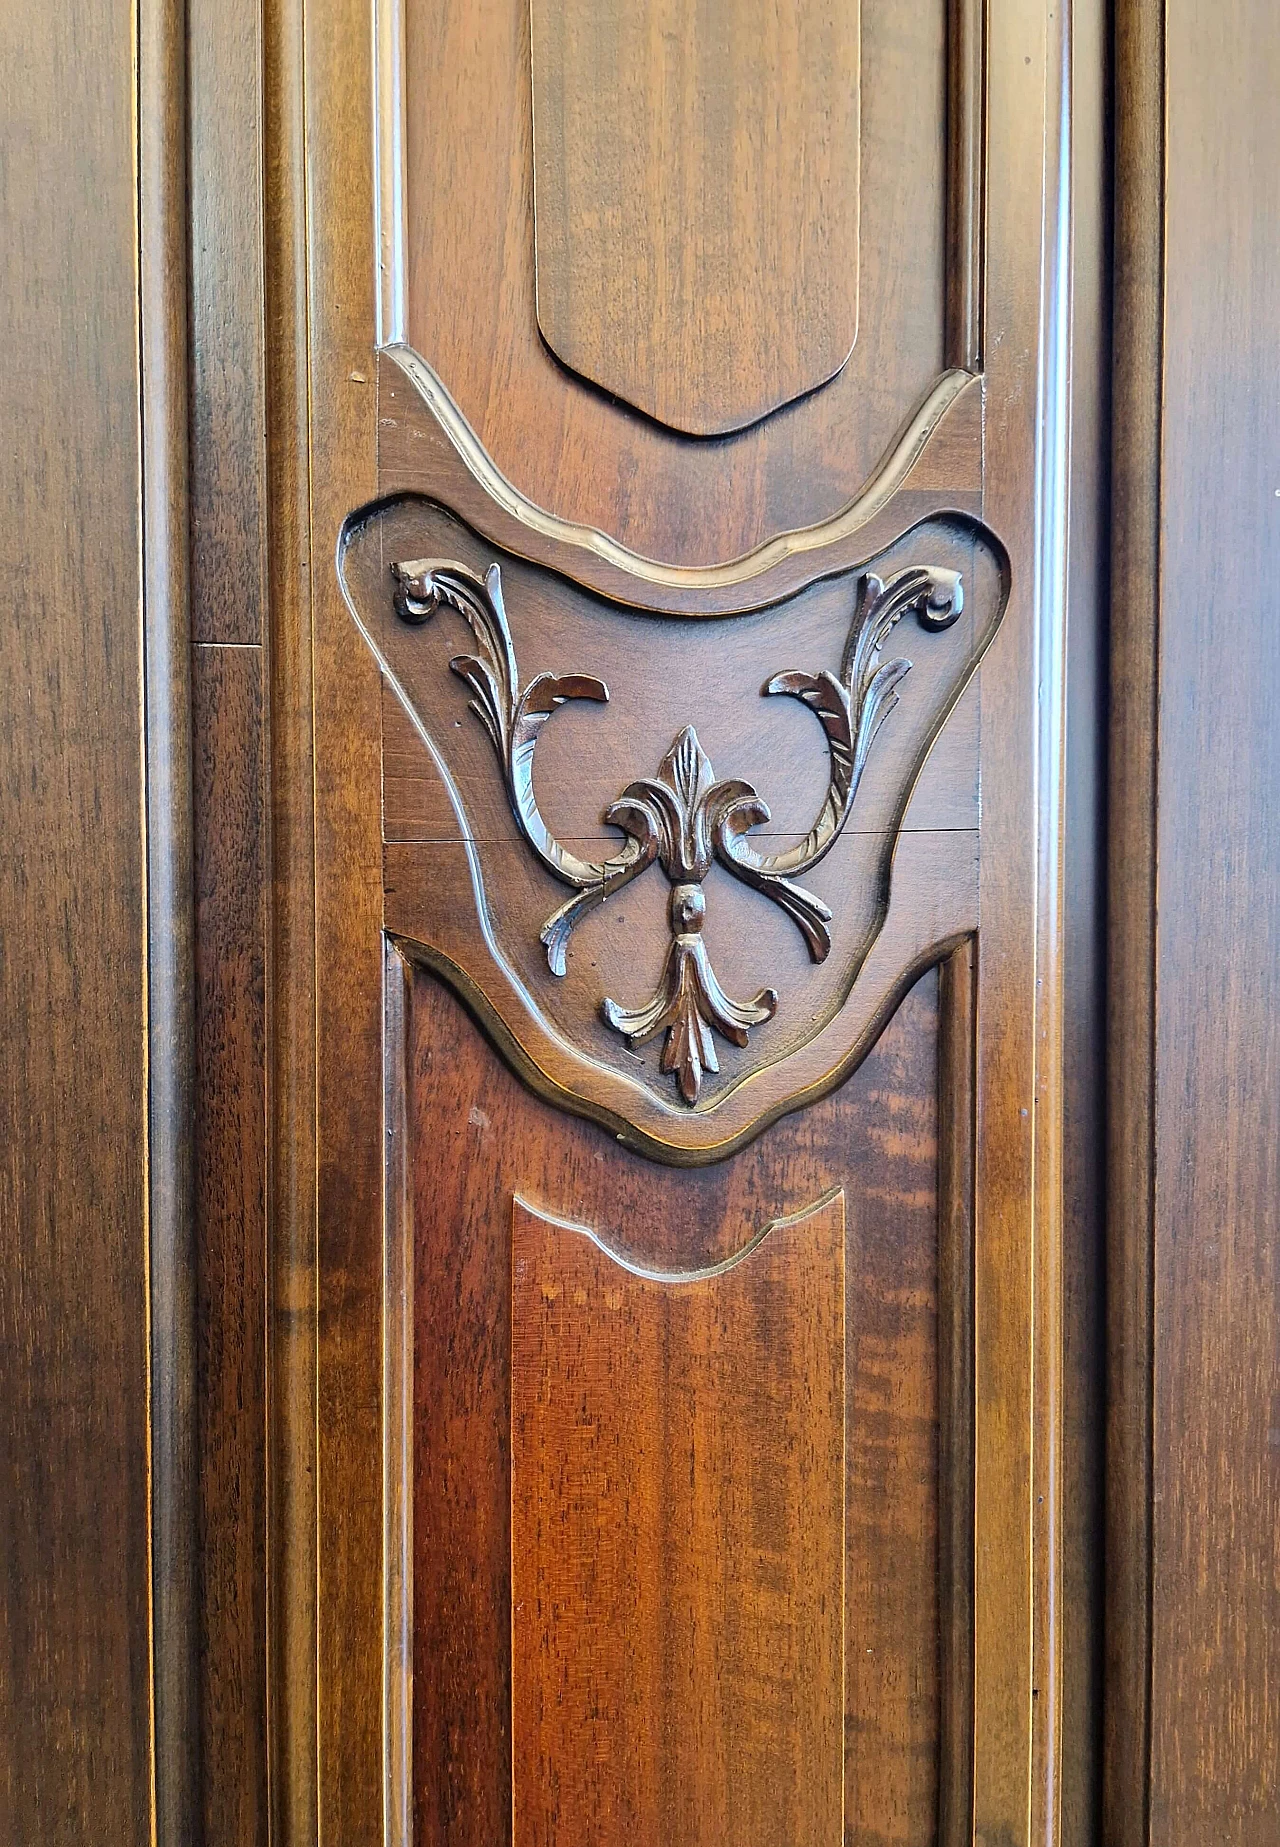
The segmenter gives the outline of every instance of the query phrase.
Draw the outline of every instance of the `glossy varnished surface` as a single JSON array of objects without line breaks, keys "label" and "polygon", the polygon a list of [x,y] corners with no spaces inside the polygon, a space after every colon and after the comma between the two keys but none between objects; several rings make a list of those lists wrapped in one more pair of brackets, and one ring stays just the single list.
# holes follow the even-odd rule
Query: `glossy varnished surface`
[{"label": "glossy varnished surface", "polygon": [[[459,1393],[501,1432],[510,1420],[484,1317],[499,1315],[516,1165],[531,1137],[505,1135],[481,1159],[445,1141],[441,1123],[486,1110],[488,1074],[519,1084],[491,1050],[481,1084],[453,1057],[454,1105],[400,1121],[381,926],[420,943],[431,938],[395,911],[405,892],[451,901],[466,888],[465,843],[439,835],[379,847],[379,674],[328,569],[317,569],[348,515],[379,495],[422,486],[422,431],[394,356],[373,364],[379,267],[369,150],[405,145],[404,321],[382,320],[435,365],[502,471],[463,443],[459,512],[484,531],[476,506],[489,497],[525,558],[544,561],[529,505],[598,527],[591,585],[616,572],[618,543],[669,567],[723,563],[797,524],[847,509],[952,355],[988,354],[977,445],[924,447],[930,492],[982,513],[1010,552],[1013,598],[983,670],[980,834],[902,835],[904,919],[860,1052],[925,960],[981,924],[976,995],[964,1010],[975,1104],[950,1116],[947,1222],[972,1224],[968,1326],[947,1365],[961,1404],[949,1428],[973,1430],[972,1465],[944,1467],[974,1508],[973,1630],[965,1628],[964,1521],[949,1522],[946,1617],[914,1584],[900,1609],[902,1543],[869,1556],[859,1595],[902,1638],[922,1613],[935,1652],[947,1632],[948,1710],[965,1722],[964,1663],[972,1661],[972,1734],[956,1744],[975,1775],[948,1774],[947,1827],[1015,1840],[1049,1822],[1058,1752],[1056,1676],[1059,995],[1055,903],[1058,830],[1058,407],[1065,300],[1055,277],[1063,200],[1052,197],[1063,50],[1060,16],[1026,0],[991,0],[985,69],[971,9],[959,8],[955,65],[975,71],[989,110],[980,132],[946,147],[944,10],[884,9],[863,31],[864,67],[879,42],[882,163],[876,266],[884,289],[861,383],[838,382],[741,437],[697,449],[605,400],[550,359],[533,325],[526,24],[519,6],[404,10],[403,107],[384,85],[374,134],[370,34],[339,5],[281,9],[279,51],[302,45],[306,73],[276,69],[284,118],[265,163],[281,213],[267,222],[280,270],[268,330],[285,416],[278,465],[282,541],[272,580],[281,610],[273,696],[273,812],[283,849],[274,973],[282,1026],[271,1094],[279,1153],[276,1341],[282,1497],[276,1678],[286,1839],[322,1831],[352,1842],[435,1827],[474,1810],[481,1839],[504,1838],[510,1700],[477,1705],[476,1682],[503,1674],[502,1642],[476,1617],[510,1553],[506,1459],[472,1444],[448,1489],[477,1495],[480,1553],[453,1568],[454,1603],[424,1604],[424,1575],[459,1524],[403,1451],[394,1382],[409,1373],[382,1218],[406,1150],[417,1171],[413,1457],[460,1453]],[[928,1794],[902,1798],[898,1768],[914,1728],[890,1675],[849,1692],[867,1830],[927,1836],[937,1826],[937,1749]],[[684,1199],[823,1122],[842,1152],[885,1129],[879,1098],[863,1107],[857,1074],[835,1098],[774,1126],[721,1169],[660,1175]],[[630,1171],[616,1141],[553,1112],[538,1164],[573,1181],[564,1217],[593,1206],[592,1167],[572,1154],[596,1138],[605,1175]],[[971,169],[978,147],[994,155],[983,210],[946,258],[945,226],[962,224],[942,176]],[[394,1521],[413,1487],[412,1615]],[[379,10],[379,68],[396,68],[395,9]],[[977,233],[986,234],[983,339],[974,330]],[[965,888],[974,901],[932,936],[941,896]],[[918,1349],[905,1361],[904,1401],[916,1402],[928,1365]],[[936,1254],[938,1189],[915,1188]],[[968,853],[969,879],[937,876],[939,854]],[[413,1764],[392,1733],[413,1698]],[[862,1513],[855,1456],[847,1512],[851,1548]],[[887,1644],[872,1638],[855,1659],[872,1676]],[[948,1088],[959,1096],[967,1054],[953,1044]],[[905,500],[898,532],[941,503]],[[881,1463],[891,1479],[904,1453],[892,1430]],[[936,1022],[910,1056],[936,1056]],[[759,1190],[768,1217],[782,1206],[775,1184]],[[450,1303],[481,1319],[450,1330]],[[484,98],[483,134],[463,105]],[[899,1215],[883,1236],[901,1259]],[[426,1210],[446,1244],[423,1242]],[[447,1242],[465,1225],[462,1268]]]},{"label": "glossy varnished surface", "polygon": [[727,0],[693,9],[673,0],[603,10],[589,0],[533,0],[531,22],[537,314],[547,344],[574,371],[676,430],[706,436],[732,431],[828,381],[853,351],[858,320],[859,222],[859,7]]},{"label": "glossy varnished surface", "polygon": [[[512,0],[473,10],[435,0],[410,0],[405,7],[405,252],[403,337],[439,371],[500,468],[545,508],[598,526],[654,556],[695,563],[730,557],[766,536],[821,518],[852,497],[946,364],[946,8],[942,0],[865,0],[862,8],[859,334],[853,357],[832,385],[723,445],[693,444],[582,386],[565,389],[565,373],[540,339],[535,308],[531,57],[528,8]],[[771,367],[762,355],[758,382],[767,393]]]},{"label": "glossy varnished surface", "polygon": [[146,1067],[144,995],[142,652],[137,248],[136,83],[130,7],[104,3],[72,15],[8,8],[0,19],[0,61],[6,73],[0,199],[6,246],[0,322],[9,359],[0,378],[0,484],[7,591],[5,669],[0,696],[0,1041],[0,1835],[0,1840],[65,1846],[88,1841],[143,1847],[152,1837],[148,1446]]},{"label": "glossy varnished surface", "polygon": [[200,1707],[204,1847],[252,1847],[266,1838],[266,1495],[265,936],[266,922],[262,656],[257,647],[198,646],[193,653],[197,1008],[196,1222],[199,1241],[198,1366],[200,1553]]},{"label": "glossy varnished surface", "polygon": [[[1158,700],[1155,961],[1151,1699],[1151,1842],[1183,1847],[1216,1837],[1266,1847],[1280,1827],[1280,1104],[1280,1026],[1275,989],[1280,957],[1280,834],[1274,797],[1280,754],[1280,650],[1268,582],[1280,526],[1280,446],[1273,406],[1280,342],[1274,306],[1280,286],[1274,178],[1280,155],[1280,124],[1271,103],[1280,73],[1280,18],[1264,0],[1224,16],[1175,0],[1167,10],[1168,138]],[[1224,663],[1240,664],[1224,690]]]},{"label": "glossy varnished surface", "polygon": [[584,1229],[550,1218],[519,1197],[513,1202],[511,1336],[513,1839],[534,1844],[587,1835],[608,1847],[643,1838],[696,1847],[710,1834],[746,1841],[839,1839],[844,1785],[845,1211],[841,1192],[769,1230],[728,1268],[697,1277],[634,1273]]},{"label": "glossy varnished surface", "polygon": [[[837,1096],[772,1131],[733,1162],[687,1174],[623,1153],[595,1126],[570,1122],[523,1090],[445,989],[423,974],[414,983],[408,1042],[413,1253],[414,1780],[416,1840],[481,1847],[510,1838],[512,1521],[512,1212],[517,1193],[543,1213],[584,1223],[647,1268],[723,1261],[779,1214],[804,1213],[832,1187],[845,1187],[846,1537],[845,1838],[859,1844],[929,1840],[936,1815],[940,1766],[938,1559],[939,1479],[936,981],[930,976],[913,992],[871,1058]],[[704,1483],[708,1495],[733,1497],[736,1472],[792,1468],[780,1431],[754,1425]],[[814,1240],[780,1280],[783,1292],[824,1286],[810,1262],[824,1242],[825,1208],[807,1224]],[[569,1518],[554,1494],[516,1515],[522,1521]],[[613,1349],[595,1340],[582,1362],[596,1377]],[[668,1375],[660,1344],[652,1353],[654,1392]],[[537,1718],[525,1702],[516,1720],[519,1737]],[[663,1749],[657,1715],[644,1750]],[[740,1339],[751,1342],[750,1320],[733,1317]],[[645,1440],[644,1418],[628,1420],[636,1442]],[[751,1258],[729,1276],[749,1277]],[[578,1599],[574,1621],[590,1618]]]}]

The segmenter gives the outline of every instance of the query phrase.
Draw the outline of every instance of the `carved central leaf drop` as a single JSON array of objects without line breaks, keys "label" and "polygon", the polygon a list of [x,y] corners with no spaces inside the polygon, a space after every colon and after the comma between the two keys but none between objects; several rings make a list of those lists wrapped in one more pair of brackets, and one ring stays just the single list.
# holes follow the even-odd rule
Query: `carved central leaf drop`
[{"label": "carved central leaf drop", "polygon": [[815,963],[831,951],[831,910],[795,880],[830,852],[849,817],[872,743],[898,700],[897,688],[912,666],[908,659],[881,660],[882,648],[893,628],[910,610],[927,632],[946,629],[964,607],[960,575],[937,567],[910,567],[885,580],[864,573],[839,674],[791,671],[772,676],[762,692],[798,698],[816,714],[827,738],[829,765],[828,791],[812,828],[799,844],[779,854],[759,854],[747,835],[770,820],[770,811],[753,786],[743,780],[717,780],[691,724],[681,731],[653,777],[632,781],[603,817],[627,835],[620,852],[602,863],[580,859],[553,837],[538,809],[532,778],[533,753],[543,724],[568,699],[609,700],[606,686],[593,676],[538,674],[522,692],[496,563],[481,577],[457,562],[419,560],[393,564],[397,613],[409,624],[421,624],[446,607],[466,621],[480,650],[449,663],[474,692],[470,704],[492,741],[520,830],[543,866],[576,893],[547,920],[540,935],[552,974],[564,976],[569,938],[582,915],[657,862],[670,882],[670,942],[659,986],[647,1005],[631,1010],[606,997],[600,1005],[605,1021],[635,1047],[665,1033],[660,1069],[673,1075],[685,1104],[697,1103],[704,1073],[719,1071],[714,1035],[745,1048],[751,1030],[772,1018],[779,1002],[774,988],[763,988],[749,1003],[730,999],[713,973],[702,932],[705,915],[704,880],[714,862],[780,906],[800,930]]},{"label": "carved central leaf drop", "polygon": [[779,1000],[774,988],[762,989],[750,1003],[737,1003],[724,992],[712,970],[702,935],[706,901],[701,889],[729,815],[745,803],[757,814],[764,809],[753,787],[742,781],[717,782],[692,726],[685,727],[660,765],[656,778],[634,781],[605,816],[637,839],[657,838],[657,857],[672,886],[669,915],[672,937],[659,989],[645,1007],[629,1011],[607,997],[601,1005],[605,1020],[635,1047],[666,1031],[660,1069],[674,1074],[686,1103],[697,1101],[704,1071],[719,1072],[712,1030],[744,1048],[751,1028],[771,1018]]}]

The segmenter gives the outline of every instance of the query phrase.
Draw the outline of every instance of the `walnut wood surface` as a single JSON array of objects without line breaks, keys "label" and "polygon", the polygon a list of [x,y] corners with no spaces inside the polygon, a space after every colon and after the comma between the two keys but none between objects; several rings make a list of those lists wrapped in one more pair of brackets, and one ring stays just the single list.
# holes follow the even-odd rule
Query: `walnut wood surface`
[{"label": "walnut wood surface", "polygon": [[262,162],[263,153],[262,88],[264,10],[261,0],[190,0],[187,25],[190,116],[191,470],[193,633],[197,642],[260,643],[266,628],[267,514]]},{"label": "walnut wood surface", "polygon": [[0,1044],[0,1840],[68,1847],[88,1841],[143,1847],[153,1840],[148,1438],[147,1168],[142,662],[142,571],[135,23],[128,5],[107,4],[61,13],[9,7],[0,16],[0,62],[6,74],[0,200],[6,250],[0,317],[8,360],[0,377],[0,478],[7,587],[5,669],[0,694]]},{"label": "walnut wood surface", "polygon": [[810,524],[852,498],[945,367],[968,362],[947,346],[947,7],[939,0],[863,0],[861,30],[860,328],[853,354],[832,384],[750,430],[713,445],[690,442],[567,378],[539,335],[535,301],[530,9],[511,0],[492,6],[459,7],[450,0],[411,0],[404,6],[404,313],[399,335],[438,370],[498,467],[542,507],[601,528],[652,556],[689,563],[731,558],[765,536]]},{"label": "walnut wood surface", "polygon": [[[640,1132],[658,1151],[722,1150],[839,1071],[866,1016],[841,1006],[883,923],[897,826],[928,746],[999,620],[1005,592],[994,540],[956,520],[924,524],[874,564],[887,583],[902,566],[927,561],[958,571],[965,605],[942,634],[912,623],[894,630],[884,657],[906,655],[912,664],[867,761],[846,832],[805,878],[831,911],[829,956],[815,959],[791,921],[717,869],[707,888],[709,952],[730,993],[776,992],[777,1016],[738,1046],[723,1047],[699,1117],[681,1125],[664,1046],[627,1047],[601,1013],[606,994],[636,1004],[635,970],[651,964],[650,988],[669,949],[661,880],[642,881],[593,909],[577,930],[565,965],[549,967],[538,935],[563,894],[545,861],[519,842],[511,793],[449,657],[473,639],[457,611],[444,607],[425,622],[404,621],[387,561],[410,555],[465,560],[478,584],[494,553],[429,503],[403,500],[382,507],[354,528],[341,559],[343,582],[365,635],[430,743],[435,765],[420,765],[419,797],[432,773],[445,780],[453,816],[436,834],[465,840],[474,889],[471,903],[430,869],[446,854],[398,854],[392,926],[456,968],[520,1042],[525,1059],[580,1107]],[[522,686],[546,668],[588,673],[613,689],[607,709],[573,707],[538,734],[531,795],[561,841],[590,858],[618,850],[583,847],[628,783],[655,770],[677,732],[695,720],[721,775],[744,777],[770,801],[759,852],[779,852],[802,838],[822,805],[829,772],[823,734],[796,702],[758,697],[783,659],[837,671],[860,604],[856,575],[836,577],[791,601],[723,625],[624,616],[507,557],[501,594],[503,627]],[[958,835],[903,856],[902,878],[931,857],[934,865],[933,942],[940,947],[962,933],[972,913]],[[968,820],[976,819],[976,761],[958,772],[972,794]],[[924,939],[905,960],[897,943],[898,968],[918,966],[930,945]],[[645,648],[658,649],[656,672],[635,667]],[[821,1034],[828,1047],[796,1059]]]},{"label": "walnut wood surface", "polygon": [[[468,876],[459,842],[380,844],[380,677],[328,566],[344,518],[413,480],[417,429],[372,356],[380,300],[373,148],[396,145],[389,121],[372,119],[374,43],[366,20],[330,0],[283,3],[269,17],[266,175],[273,526],[271,727],[277,911],[272,977],[280,1021],[270,1083],[277,1238],[273,1388],[277,1453],[275,1706],[281,1839],[374,1841],[384,1822],[402,1839],[404,1752],[388,1751],[382,1716],[400,1709],[411,1664],[419,1728],[439,1663],[456,1688],[488,1660],[486,1632],[406,1631],[388,1622],[387,1534],[397,1421],[382,1384],[392,1378],[384,1233],[397,1141],[386,1064],[385,941],[402,890],[450,905]],[[982,69],[985,185],[980,442],[953,474],[961,511],[977,510],[1009,551],[1014,592],[982,672],[979,837],[934,834],[917,864],[855,1052],[865,1053],[921,962],[952,947],[934,934],[943,843],[970,857],[975,902],[945,927],[979,934],[974,1038],[973,1279],[973,1809],[979,1837],[1019,1839],[1050,1827],[1057,1765],[1058,1328],[1061,1022],[1057,924],[1060,795],[1062,479],[1066,221],[1057,154],[1066,44],[1062,19],[1028,0],[991,0]],[[697,451],[606,401],[550,359],[533,324],[525,15],[517,6],[413,6],[405,10],[406,316],[397,330],[438,369],[493,461],[464,456],[473,518],[477,486],[521,532],[516,551],[535,558],[527,507],[600,528],[599,571],[616,568],[610,544],[650,557],[653,580],[691,563],[732,584],[725,560],[852,505],[952,357],[945,328],[967,296],[946,273],[948,146],[931,85],[945,67],[944,9],[884,9],[863,32],[864,69],[880,37],[885,160],[875,264],[883,292],[866,366],[746,434]],[[449,1800],[495,1802],[488,1839],[507,1827],[483,1715],[467,1710],[464,1755],[447,1758]],[[430,1170],[415,1186],[417,1215],[462,1184],[492,1187],[496,1166],[453,1161],[430,1120],[415,1119],[406,1138]],[[893,1734],[864,1737],[863,1787],[890,1782],[904,1723],[889,1680],[849,1697],[874,1704]],[[562,1173],[565,1148],[594,1136],[609,1175],[635,1159],[597,1128],[556,1114],[545,1160]],[[427,1295],[418,1241],[415,1390],[458,1281]],[[833,1100],[763,1132],[761,1147],[836,1109],[841,1145],[893,1126]],[[444,1525],[415,1480],[413,1604]],[[875,1826],[926,1835],[937,1823],[937,1750],[927,1806]],[[899,1627],[923,1608],[936,1650],[940,1617],[915,1586]],[[894,1589],[897,1546],[873,1565],[867,1583]],[[412,1762],[421,1829],[427,1750],[419,1732]],[[441,95],[484,99],[483,133],[467,109],[439,107]],[[691,1189],[705,1177],[670,1168],[660,1184]],[[485,1048],[486,1065],[530,1101],[506,1065]],[[487,1531],[505,1538],[500,1487]],[[527,496],[513,511],[498,469]],[[449,952],[475,949],[474,922]],[[505,1056],[516,1043],[489,1021]],[[927,1203],[936,1251],[936,1186]],[[947,495],[945,467],[928,491]]]},{"label": "walnut wood surface", "polygon": [[[1152,1278],[1150,1712],[1150,1841],[1180,1847],[1215,1837],[1263,1847],[1280,1828],[1280,1067],[1275,981],[1280,961],[1280,836],[1273,790],[1280,757],[1280,656],[1267,580],[1280,520],[1280,445],[1273,405],[1280,341],[1274,306],[1280,283],[1274,176],[1280,156],[1280,122],[1270,102],[1280,75],[1280,18],[1269,4],[1248,4],[1230,18],[1173,0],[1166,11],[1166,150],[1163,269],[1164,393],[1160,432],[1158,621],[1142,625],[1156,662],[1154,913],[1146,911],[1153,955]],[[1221,666],[1242,663],[1220,720]]]},{"label": "walnut wood surface", "polygon": [[565,1225],[516,1197],[512,1225],[511,1378],[513,1840],[536,1842],[587,1834],[609,1847],[640,1837],[699,1847],[709,1832],[732,1840],[834,1840],[841,1832],[844,1786],[845,1433],[845,1201],[841,1193],[771,1228],[727,1270],[682,1281],[631,1273],[584,1228]]},{"label": "walnut wood surface", "polygon": [[[408,1034],[415,1346],[413,1451],[415,1840],[467,1847],[511,1838],[512,1202],[517,1192],[554,1217],[572,1213],[641,1264],[665,1268],[724,1260],[777,1215],[804,1211],[832,1187],[847,1188],[846,1323],[847,1404],[845,1804],[849,1843],[913,1843],[933,1836],[940,1769],[938,1650],[938,1273],[936,979],[930,974],[912,991],[873,1053],[843,1091],[774,1129],[732,1161],[690,1173],[663,1168],[621,1151],[593,1124],[575,1124],[531,1095],[490,1050],[456,1001],[428,974],[415,978]],[[761,1463],[774,1440],[766,1429],[739,1448]],[[749,1342],[749,1322],[732,1323]]]},{"label": "walnut wood surface", "polygon": [[251,1847],[267,1839],[266,1673],[266,1047],[265,1043],[266,865],[263,656],[257,647],[200,645],[194,651],[196,970],[196,1051],[200,1106],[196,1128],[196,1221],[199,1244],[198,1402],[200,1429],[202,1839],[205,1847]]},{"label": "walnut wood surface", "polygon": [[532,0],[531,23],[536,300],[539,327],[555,355],[585,378],[677,430],[707,437],[740,428],[828,380],[851,355],[858,326],[860,8],[856,0],[836,10],[804,2],[783,8],[753,0],[719,0],[693,10],[674,0],[604,10],[588,0]]},{"label": "walnut wood surface", "polygon": [[148,0],[138,8],[138,158],[145,756],[148,1251],[150,1368],[148,1381],[152,1583],[154,1830],[157,1843],[184,1842],[196,1831],[200,1800],[197,1419],[197,1249],[194,1206],[195,1008],[193,860],[188,291],[186,14],[167,0]]}]

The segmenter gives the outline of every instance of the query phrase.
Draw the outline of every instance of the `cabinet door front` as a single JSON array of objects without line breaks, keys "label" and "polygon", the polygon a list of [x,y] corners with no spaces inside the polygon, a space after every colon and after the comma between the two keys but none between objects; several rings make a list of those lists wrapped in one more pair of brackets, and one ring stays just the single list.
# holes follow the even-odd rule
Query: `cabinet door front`
[{"label": "cabinet door front", "polygon": [[271,1043],[273,1796],[284,1839],[474,1847],[941,1847],[1026,1840],[1053,1808],[1054,1370],[1058,1246],[1058,891],[1066,250],[1062,17],[1041,0],[632,0],[312,0],[268,14],[267,317],[272,875]]}]

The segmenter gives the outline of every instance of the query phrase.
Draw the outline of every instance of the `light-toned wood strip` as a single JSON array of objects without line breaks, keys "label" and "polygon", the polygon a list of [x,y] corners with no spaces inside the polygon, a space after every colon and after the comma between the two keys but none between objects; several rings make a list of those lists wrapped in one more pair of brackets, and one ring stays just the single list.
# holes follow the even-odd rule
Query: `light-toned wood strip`
[{"label": "light-toned wood strip", "polygon": [[779,1225],[721,1274],[676,1281],[635,1274],[578,1228],[548,1219],[517,1198],[513,1219],[511,1431],[514,1826],[517,1841],[587,1835],[607,1847],[644,1839],[697,1847],[710,1838],[751,1842],[838,1840],[842,1828],[844,1766],[845,1372],[844,1204],[840,1195]]}]

